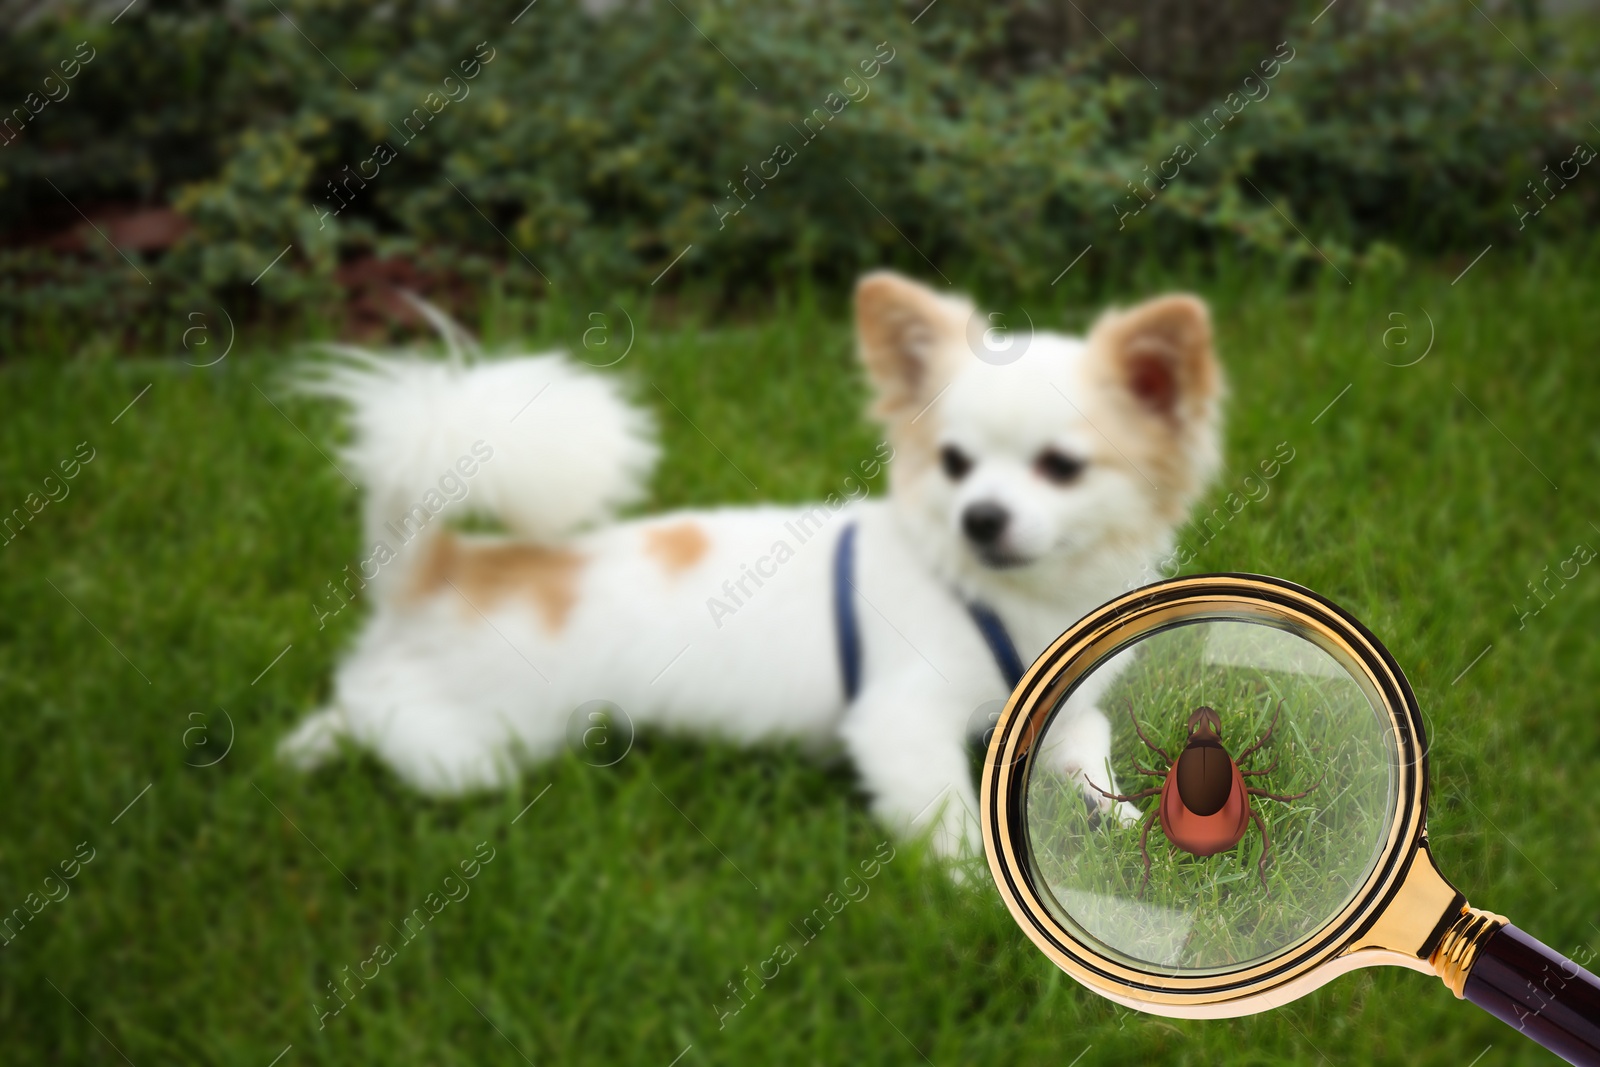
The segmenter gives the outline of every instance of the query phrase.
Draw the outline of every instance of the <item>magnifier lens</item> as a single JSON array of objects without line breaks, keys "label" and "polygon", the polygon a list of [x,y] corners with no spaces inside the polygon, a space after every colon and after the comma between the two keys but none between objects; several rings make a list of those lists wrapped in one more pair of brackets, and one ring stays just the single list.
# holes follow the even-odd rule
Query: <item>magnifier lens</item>
[{"label": "magnifier lens", "polygon": [[[1205,975],[1234,970],[1280,955],[1320,931],[1353,900],[1384,853],[1399,796],[1398,752],[1389,715],[1364,673],[1331,642],[1285,621],[1210,614],[1147,632],[1093,664],[1058,702],[1028,772],[1023,813],[1032,870],[1056,919],[1107,958],[1170,975]],[[1083,768],[1092,785],[1127,798],[1100,815],[1085,804],[1084,785],[1062,772],[1084,762],[1084,749],[1096,731],[1095,708],[1111,723],[1110,763]]]}]

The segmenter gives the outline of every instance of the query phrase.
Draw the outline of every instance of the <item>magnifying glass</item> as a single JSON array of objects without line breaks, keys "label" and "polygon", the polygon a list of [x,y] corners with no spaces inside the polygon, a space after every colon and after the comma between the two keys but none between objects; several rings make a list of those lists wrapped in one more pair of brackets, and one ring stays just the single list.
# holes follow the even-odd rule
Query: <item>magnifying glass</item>
[{"label": "magnifying glass", "polygon": [[[1224,1018],[1277,1008],[1358,967],[1391,964],[1438,975],[1449,988],[1574,1064],[1600,1065],[1600,979],[1493,913],[1473,908],[1434,866],[1426,833],[1427,747],[1417,700],[1392,656],[1355,618],[1313,592],[1275,578],[1228,574],[1181,578],[1137,590],[1096,610],[1056,640],[1023,676],[993,732],[982,780],[981,811],[987,856],[1002,897],[1027,936],[1058,966],[1093,991],[1132,1009],[1180,1018]],[[1112,723],[1110,759],[1082,766],[1094,708]],[[1110,810],[1087,808],[1079,769]]]}]

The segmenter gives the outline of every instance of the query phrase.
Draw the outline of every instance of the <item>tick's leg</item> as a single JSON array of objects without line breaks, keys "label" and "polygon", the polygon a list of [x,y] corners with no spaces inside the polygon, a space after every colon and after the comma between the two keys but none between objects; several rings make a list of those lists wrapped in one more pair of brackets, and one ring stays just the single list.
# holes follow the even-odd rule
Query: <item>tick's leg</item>
[{"label": "tick's leg", "polygon": [[1135,771],[1144,775],[1164,778],[1167,772],[1163,771],[1158,771],[1147,768],[1135,762],[1134,767]]},{"label": "tick's leg", "polygon": [[1127,795],[1114,794],[1095,785],[1092,781],[1085,778],[1086,783],[1102,795],[1114,801],[1121,802],[1130,802],[1158,794],[1162,791],[1161,787],[1154,787]]},{"label": "tick's leg", "polygon": [[1152,751],[1161,756],[1164,762],[1169,765],[1173,762],[1169,754],[1164,750],[1150,741],[1143,731],[1135,715],[1131,699],[1126,701],[1130,719],[1135,727],[1136,733],[1143,743]]},{"label": "tick's leg", "polygon": [[1148,848],[1148,838],[1149,832],[1156,818],[1159,808],[1155,808],[1146,816],[1140,838],[1140,844],[1143,857],[1143,876],[1138,898],[1143,899],[1148,886],[1151,869],[1151,859]]},{"label": "tick's leg", "polygon": [[1274,760],[1272,764],[1263,769],[1257,770],[1240,770],[1241,776],[1245,777],[1266,775],[1272,773],[1278,766],[1278,760]]},{"label": "tick's leg", "polygon": [[1258,796],[1282,802],[1286,802],[1303,798],[1316,789],[1316,785],[1298,794],[1275,794],[1261,789],[1246,786],[1246,791],[1249,795]]},{"label": "tick's leg", "polygon": [[1280,700],[1273,714],[1266,731],[1259,739],[1245,749],[1235,760],[1236,764],[1242,763],[1252,754],[1263,746],[1271,737],[1279,718],[1283,702]]},{"label": "tick's leg", "polygon": [[1270,852],[1272,847],[1268,833],[1263,822],[1258,813],[1252,810],[1251,817],[1261,834],[1263,842],[1263,850],[1258,865],[1258,871],[1263,889],[1267,889],[1267,884],[1265,871]]}]

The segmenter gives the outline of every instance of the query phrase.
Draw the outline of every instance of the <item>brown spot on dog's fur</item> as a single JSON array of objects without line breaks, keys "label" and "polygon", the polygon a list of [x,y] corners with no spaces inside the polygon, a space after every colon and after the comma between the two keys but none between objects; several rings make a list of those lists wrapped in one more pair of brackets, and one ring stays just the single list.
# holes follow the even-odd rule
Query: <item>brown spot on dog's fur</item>
[{"label": "brown spot on dog's fur", "polygon": [[648,528],[644,534],[646,552],[655,558],[669,575],[676,575],[690,568],[704,556],[709,547],[709,539],[701,527],[693,522],[686,521],[668,525],[658,525]]},{"label": "brown spot on dog's fur", "polygon": [[472,607],[480,611],[509,595],[526,595],[531,599],[551,633],[560,631],[577,599],[577,579],[585,558],[572,550],[519,542],[473,544],[446,533],[436,538],[418,572],[413,594],[419,598],[447,590],[466,599]]}]

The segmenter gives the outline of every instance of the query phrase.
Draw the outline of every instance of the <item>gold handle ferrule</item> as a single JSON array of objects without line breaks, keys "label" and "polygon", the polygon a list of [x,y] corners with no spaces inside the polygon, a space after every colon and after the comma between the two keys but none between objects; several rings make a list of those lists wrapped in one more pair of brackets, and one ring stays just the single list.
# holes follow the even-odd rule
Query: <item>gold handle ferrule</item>
[{"label": "gold handle ferrule", "polygon": [[1458,999],[1463,998],[1466,981],[1481,947],[1494,932],[1509,922],[1505,916],[1463,905],[1462,910],[1443,935],[1438,946],[1429,958],[1430,965]]}]

